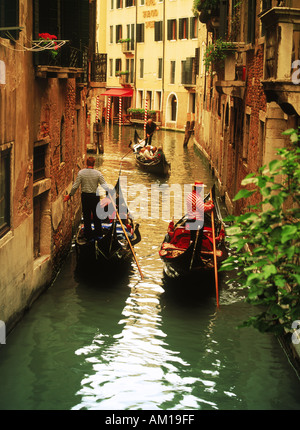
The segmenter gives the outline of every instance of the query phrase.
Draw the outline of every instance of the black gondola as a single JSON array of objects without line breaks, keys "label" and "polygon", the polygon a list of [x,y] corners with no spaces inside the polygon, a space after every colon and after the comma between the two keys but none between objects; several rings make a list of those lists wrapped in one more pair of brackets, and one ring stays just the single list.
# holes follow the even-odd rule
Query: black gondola
[{"label": "black gondola", "polygon": [[[128,242],[127,238],[129,239],[132,246],[140,242],[141,238],[138,224],[134,225],[133,221],[128,211],[127,205],[123,197],[118,181],[115,187],[116,204],[113,206],[109,197],[101,201],[105,203],[103,211],[107,212],[107,217],[102,223],[103,235],[87,240],[84,235],[84,229],[83,220],[80,224],[75,238],[75,242],[77,261],[77,269],[82,270],[98,270],[101,266],[105,268],[109,265],[117,266],[115,265],[126,265],[131,262],[133,255],[132,250]],[[124,228],[115,216],[115,215],[115,208],[117,209]],[[123,227],[128,237],[124,234]]]},{"label": "black gondola", "polygon": [[[148,160],[144,158],[140,152],[140,150],[143,146],[144,140],[140,138],[136,130],[134,136],[135,152],[135,157],[137,166],[143,170],[143,171],[161,176],[165,176],[170,173],[171,165],[166,159],[164,152],[160,149],[157,150],[157,156],[152,160]],[[139,146],[140,142],[142,144]]]},{"label": "black gondola", "polygon": [[[203,228],[198,231],[194,241],[190,241],[190,232],[185,226],[186,217],[184,217],[174,225],[170,222],[168,231],[158,253],[164,264],[164,271],[168,278],[176,278],[194,275],[192,274],[214,269],[212,229],[210,213],[205,213],[204,218],[204,223]],[[214,207],[216,253],[217,257],[217,262],[220,263],[224,258],[226,252],[225,247],[225,234],[220,209],[215,194],[215,187],[213,187],[212,192]],[[209,194],[205,197],[205,201],[209,199]]]}]

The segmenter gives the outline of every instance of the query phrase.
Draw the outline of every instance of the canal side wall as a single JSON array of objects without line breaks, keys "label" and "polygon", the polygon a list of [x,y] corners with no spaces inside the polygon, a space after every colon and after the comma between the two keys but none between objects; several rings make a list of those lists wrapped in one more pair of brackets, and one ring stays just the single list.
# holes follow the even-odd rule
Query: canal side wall
[{"label": "canal side wall", "polygon": [[[0,38],[0,57],[5,65],[5,78],[0,85],[0,160],[1,164],[0,191],[0,320],[4,322],[8,334],[36,299],[53,281],[70,249],[72,238],[81,215],[80,191],[69,202],[64,204],[63,199],[65,192],[69,190],[78,172],[85,164],[87,142],[90,136],[86,121],[86,110],[87,88],[77,85],[75,77],[63,75],[63,79],[53,73],[42,77],[38,76],[34,64],[34,53],[13,48],[16,46],[9,39]],[[32,39],[32,1],[20,0],[20,25],[24,29],[19,33],[18,46],[26,46],[27,41]]]}]

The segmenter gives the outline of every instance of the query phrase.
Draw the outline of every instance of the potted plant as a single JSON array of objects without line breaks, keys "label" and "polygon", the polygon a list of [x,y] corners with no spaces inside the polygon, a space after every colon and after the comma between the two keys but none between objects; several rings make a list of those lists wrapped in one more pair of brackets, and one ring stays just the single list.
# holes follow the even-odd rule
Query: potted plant
[{"label": "potted plant", "polygon": [[50,33],[40,33],[39,36],[39,40],[42,41],[42,45],[47,47],[48,48],[53,46],[52,50],[51,48],[50,51],[53,58],[54,58],[57,56],[58,52],[58,48],[59,48],[56,41],[57,40],[57,36],[49,34]]},{"label": "potted plant", "polygon": [[216,71],[221,70],[219,69],[224,69],[224,61],[228,54],[232,52],[235,48],[234,43],[224,41],[220,38],[213,42],[208,45],[204,54],[204,64],[207,71],[211,67]]}]

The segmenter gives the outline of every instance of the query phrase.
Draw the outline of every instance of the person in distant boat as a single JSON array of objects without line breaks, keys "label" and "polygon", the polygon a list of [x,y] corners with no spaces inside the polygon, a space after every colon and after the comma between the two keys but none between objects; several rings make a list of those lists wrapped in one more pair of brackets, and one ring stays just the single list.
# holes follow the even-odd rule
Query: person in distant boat
[{"label": "person in distant boat", "polygon": [[152,138],[155,131],[155,130],[159,130],[159,127],[155,124],[157,123],[153,122],[152,118],[149,118],[146,124],[146,135],[145,144],[151,145]]},{"label": "person in distant boat", "polygon": [[202,195],[203,195],[203,191],[204,183],[196,181],[193,186],[192,191],[188,194],[186,204],[187,202],[187,213],[186,228],[190,230],[192,242],[196,238],[197,230],[199,230],[203,227],[204,221],[204,212],[210,212],[214,207],[213,201],[209,201],[204,203]]},{"label": "person in distant boat", "polygon": [[94,169],[95,161],[94,157],[87,157],[87,167],[79,171],[70,193],[64,197],[64,202],[68,201],[75,193],[81,184],[81,196],[84,227],[84,233],[87,240],[90,240],[93,236],[91,224],[93,218],[94,226],[94,236],[102,236],[102,226],[101,219],[97,216],[96,211],[97,206],[100,200],[98,189],[98,185],[100,185],[107,191],[112,191],[106,182],[102,174],[99,170]]},{"label": "person in distant boat", "polygon": [[148,145],[147,146],[141,149],[140,154],[147,160],[152,160],[156,157],[156,153],[157,149],[156,147],[152,147]]}]

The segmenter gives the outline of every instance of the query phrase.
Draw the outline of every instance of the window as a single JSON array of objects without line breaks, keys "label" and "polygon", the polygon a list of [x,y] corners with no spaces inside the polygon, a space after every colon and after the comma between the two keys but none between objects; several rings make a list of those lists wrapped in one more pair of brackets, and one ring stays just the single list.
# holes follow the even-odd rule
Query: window
[{"label": "window", "polygon": [[44,144],[40,145],[34,146],[34,150],[33,171],[33,180],[34,182],[45,178],[46,177],[45,173],[46,163],[45,165],[46,149],[46,145]]},{"label": "window", "polygon": [[167,39],[170,40],[176,40],[177,38],[177,24],[176,19],[172,19],[167,21]]},{"label": "window", "polygon": [[154,40],[157,41],[162,41],[163,39],[163,22],[161,21],[156,21],[154,26],[154,30],[155,34],[154,35]]},{"label": "window", "polygon": [[135,25],[133,24],[127,24],[127,39],[129,39],[129,41],[127,43],[126,49],[127,51],[134,50],[134,29]]},{"label": "window", "polygon": [[141,0],[140,5],[144,5],[145,4],[145,0]]},{"label": "window", "polygon": [[110,43],[113,43],[113,26],[110,26]]},{"label": "window", "polygon": [[142,24],[137,24],[136,27],[136,42],[140,43],[143,42],[144,42],[144,23],[140,23]]},{"label": "window", "polygon": [[122,25],[116,25],[116,42],[117,44],[119,40],[122,39]]},{"label": "window", "polygon": [[113,59],[109,59],[109,77],[113,77]]},{"label": "window", "polygon": [[135,0],[126,0],[126,4],[125,2],[126,7],[130,7],[135,5]]},{"label": "window", "polygon": [[140,59],[140,78],[143,79],[144,77],[144,59]]},{"label": "window", "polygon": [[114,8],[114,0],[111,0],[110,7],[112,11]]},{"label": "window", "polygon": [[180,18],[179,21],[179,36],[178,34],[179,39],[188,39],[188,18]]},{"label": "window", "polygon": [[122,64],[121,59],[116,59],[115,62],[115,74],[116,76],[118,71],[119,73],[122,69]]},{"label": "window", "polygon": [[117,9],[122,8],[123,8],[123,0],[116,0],[116,7]]},{"label": "window", "polygon": [[130,59],[130,83],[133,83],[134,81],[134,59]]},{"label": "window", "polygon": [[195,58],[193,57],[188,57],[190,58],[186,58],[186,60],[181,62],[182,65],[182,69],[181,74],[182,72],[181,82],[182,84],[191,85],[195,85],[196,80],[195,79]]},{"label": "window", "polygon": [[171,61],[170,64],[170,83],[173,84],[175,83],[175,71],[176,63],[175,61]]},{"label": "window", "polygon": [[[0,5],[0,27],[19,27],[19,0],[1,0]],[[12,37],[14,39],[18,39],[20,30],[16,29],[17,30],[4,30],[0,32],[0,37],[4,38],[8,38]]]},{"label": "window", "polygon": [[247,25],[248,23],[247,32],[247,42],[250,43],[254,43],[255,41],[255,36],[256,16],[256,0],[248,0],[248,16]]},{"label": "window", "polygon": [[158,58],[158,79],[162,79],[163,61],[163,59],[162,58]]},{"label": "window", "polygon": [[0,237],[7,233],[10,228],[10,169],[11,151],[9,147],[8,149],[0,151]]},{"label": "window", "polygon": [[128,73],[130,74],[126,75],[126,83],[133,83],[134,79],[134,59],[126,59],[126,70],[130,72]]},{"label": "window", "polygon": [[191,17],[190,20],[190,38],[193,39],[197,38],[198,36],[198,21],[196,17]]}]

